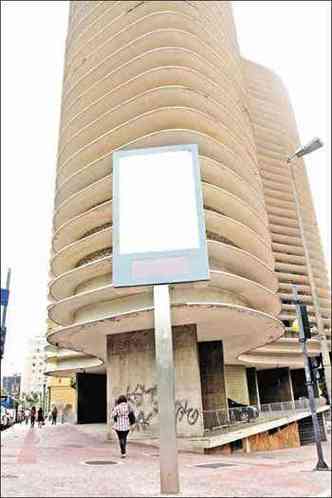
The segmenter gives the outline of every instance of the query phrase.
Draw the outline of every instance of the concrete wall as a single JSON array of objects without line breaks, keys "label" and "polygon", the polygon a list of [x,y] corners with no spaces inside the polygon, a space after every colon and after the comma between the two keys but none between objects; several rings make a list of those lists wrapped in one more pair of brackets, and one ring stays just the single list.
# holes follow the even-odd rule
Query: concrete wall
[{"label": "concrete wall", "polygon": [[76,397],[76,390],[71,387],[70,380],[69,378],[51,378],[50,381],[51,383],[48,388],[49,396],[49,408],[51,409],[53,405],[56,405],[58,409],[58,413],[59,417],[63,410],[64,412],[64,422],[70,422],[75,423],[77,419],[77,413],[76,406],[77,402]]},{"label": "concrete wall", "polygon": [[250,451],[266,451],[285,448],[293,448],[300,447],[300,439],[297,421],[288,425],[281,427],[262,433],[251,436],[248,438]]},{"label": "concrete wall", "polygon": [[[155,361],[154,330],[141,331],[109,336],[107,338],[108,363],[107,367],[108,377],[108,410],[113,406],[117,397],[121,394],[125,394],[135,409],[137,420],[136,430],[139,432],[144,431],[151,433],[158,433],[158,394]],[[202,403],[198,357],[196,325],[173,327],[173,342],[176,385],[175,389],[177,429],[179,435],[201,435],[203,431],[203,423],[201,415],[202,409]]]},{"label": "concrete wall", "polygon": [[204,454],[216,454],[229,455],[240,448],[245,452],[267,451],[286,448],[296,448],[301,446],[301,444],[298,423],[294,422],[281,427],[280,427],[244,438],[240,440],[229,443],[213,448],[204,449]]},{"label": "concrete wall", "polygon": [[246,367],[242,366],[234,365],[225,365],[225,369],[226,391],[227,397],[239,403],[244,404],[249,404],[249,395],[247,379],[246,371]]},{"label": "concrete wall", "polygon": [[251,405],[254,405],[260,407],[260,401],[258,385],[257,378],[257,373],[256,368],[252,367],[254,368],[246,368],[249,397],[249,401]]}]

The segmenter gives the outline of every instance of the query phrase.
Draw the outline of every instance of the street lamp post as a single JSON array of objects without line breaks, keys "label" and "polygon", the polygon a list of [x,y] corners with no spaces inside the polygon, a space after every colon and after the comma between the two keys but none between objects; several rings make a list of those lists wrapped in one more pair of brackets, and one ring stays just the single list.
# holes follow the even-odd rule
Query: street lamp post
[{"label": "street lamp post", "polygon": [[43,386],[43,411],[45,415],[45,409],[46,393],[46,384],[44,381]]},{"label": "street lamp post", "polygon": [[6,337],[6,319],[8,303],[9,295],[9,291],[11,275],[11,269],[8,269],[7,274],[6,288],[4,289],[1,288],[1,305],[3,306],[3,310],[1,318],[0,331],[0,360],[2,360],[4,352],[5,341]]},{"label": "street lamp post", "polygon": [[[318,329],[318,334],[320,342],[327,389],[330,406],[332,402],[331,389],[331,365],[327,340],[325,335],[323,322],[320,309],[320,304],[315,281],[310,259],[310,255],[306,239],[300,206],[294,171],[294,167],[290,167],[293,191],[297,214],[300,232],[304,250],[309,279],[315,311],[316,320]],[[324,143],[318,138],[316,138],[304,146],[298,149],[287,159],[287,163],[289,163],[295,158],[299,158],[314,151],[322,147]]]}]

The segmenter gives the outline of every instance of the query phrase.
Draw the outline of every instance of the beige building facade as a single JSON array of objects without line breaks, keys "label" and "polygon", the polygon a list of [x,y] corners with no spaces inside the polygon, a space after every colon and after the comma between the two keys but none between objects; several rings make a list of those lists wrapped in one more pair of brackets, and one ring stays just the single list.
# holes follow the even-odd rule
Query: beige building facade
[{"label": "beige building facade", "polygon": [[[229,399],[242,404],[259,404],[266,390],[266,399],[294,397],[292,371],[304,368],[297,339],[289,332],[295,313],[291,300],[291,283],[297,283],[314,324],[315,313],[289,180],[287,157],[300,145],[296,126],[286,93],[278,78],[268,70],[241,58],[230,2],[216,1],[112,1],[90,2],[76,1],[71,3],[66,50],[58,156],[51,269],[49,319],[56,324],[48,333],[48,342],[58,349],[49,358],[49,375],[77,376],[77,421],[89,421],[87,405],[97,406],[98,420],[104,422],[117,395],[125,392],[136,407],[139,418],[138,430],[158,431],[158,404],[154,356],[152,287],[114,288],[112,284],[112,152],[122,149],[196,143],[199,149],[210,272],[210,282],[171,286],[171,299],[176,380],[176,410],[179,436],[201,436],[206,428],[207,415],[216,410],[229,411]],[[326,333],[330,334],[329,288],[304,163],[300,162],[296,173],[321,303]],[[309,344],[310,355],[318,355],[321,347],[316,339]],[[282,392],[270,386],[288,385]]]},{"label": "beige building facade", "polygon": [[33,337],[28,340],[27,351],[23,367],[21,385],[21,392],[28,395],[32,393],[38,393],[42,399],[45,389],[47,383],[47,377],[45,374],[47,367],[45,349],[46,341],[44,335],[39,335]]}]

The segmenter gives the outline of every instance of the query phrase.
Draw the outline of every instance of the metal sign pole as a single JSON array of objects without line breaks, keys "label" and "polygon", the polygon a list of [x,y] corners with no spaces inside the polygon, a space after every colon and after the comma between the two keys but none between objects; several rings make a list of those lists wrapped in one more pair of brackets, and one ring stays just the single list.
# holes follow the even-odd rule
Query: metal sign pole
[{"label": "metal sign pole", "polygon": [[309,363],[308,352],[306,343],[307,337],[306,339],[304,328],[296,286],[293,285],[293,294],[297,315],[299,326],[299,340],[304,357],[305,372],[307,391],[308,391],[309,405],[311,413],[313,425],[315,441],[316,445],[318,460],[315,470],[330,470],[324,459],[321,441],[321,437],[319,423],[315,404],[313,384],[311,374]]},{"label": "metal sign pole", "polygon": [[[3,311],[1,319],[0,332],[0,360],[2,360],[4,352],[5,341],[6,337],[6,319],[8,303],[9,292],[11,273],[11,269],[9,268],[7,272],[6,291],[6,302],[2,304],[4,304]],[[2,294],[2,290],[1,288],[1,292]]]},{"label": "metal sign pole", "polygon": [[156,285],[153,288],[154,300],[155,342],[157,373],[158,392],[159,406],[160,446],[160,479],[161,493],[166,494],[175,494],[179,493],[179,483],[176,432],[175,401],[175,380],[173,358],[173,350],[170,306],[169,289],[169,285]]}]

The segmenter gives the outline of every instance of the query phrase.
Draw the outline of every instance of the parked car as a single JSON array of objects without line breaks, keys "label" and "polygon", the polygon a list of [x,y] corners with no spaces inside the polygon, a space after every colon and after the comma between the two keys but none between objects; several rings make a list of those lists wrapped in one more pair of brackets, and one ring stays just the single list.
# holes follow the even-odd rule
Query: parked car
[{"label": "parked car", "polygon": [[7,428],[10,427],[11,424],[11,420],[10,415],[7,409],[2,406],[1,407],[1,420],[0,429],[2,430]]},{"label": "parked car", "polygon": [[3,406],[1,406],[1,425],[0,430],[6,429],[13,425],[15,422],[15,410],[6,408]]},{"label": "parked car", "polygon": [[230,415],[231,422],[250,422],[256,419],[259,415],[259,411],[256,406],[242,404],[228,398],[228,403]]}]

